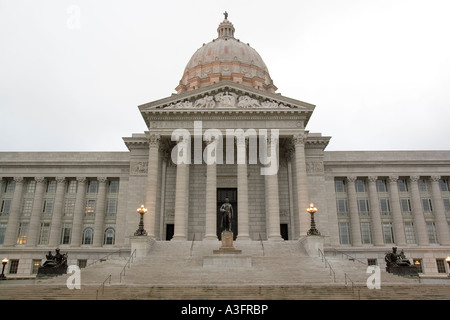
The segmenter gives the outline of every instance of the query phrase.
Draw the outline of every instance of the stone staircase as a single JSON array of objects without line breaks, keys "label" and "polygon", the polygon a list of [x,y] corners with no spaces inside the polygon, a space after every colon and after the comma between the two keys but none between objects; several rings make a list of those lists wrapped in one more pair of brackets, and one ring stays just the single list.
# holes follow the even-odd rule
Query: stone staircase
[{"label": "stone staircase", "polygon": [[260,300],[361,299],[447,299],[450,295],[450,285],[427,285],[419,283],[417,279],[409,279],[381,272],[381,289],[369,290],[365,284],[369,276],[366,272],[367,267],[363,264],[338,257],[309,257],[298,241],[262,242],[235,242],[235,248],[242,250],[242,255],[251,257],[251,266],[203,266],[204,257],[211,256],[213,250],[220,246],[218,241],[168,242],[153,242],[147,256],[142,258],[134,258],[130,266],[125,266],[129,258],[112,257],[107,261],[94,264],[81,270],[81,289],[68,289],[66,285],[68,274],[57,278],[20,281],[1,281],[0,286],[0,299],[108,299],[135,299],[198,300],[210,299],[217,300]]}]

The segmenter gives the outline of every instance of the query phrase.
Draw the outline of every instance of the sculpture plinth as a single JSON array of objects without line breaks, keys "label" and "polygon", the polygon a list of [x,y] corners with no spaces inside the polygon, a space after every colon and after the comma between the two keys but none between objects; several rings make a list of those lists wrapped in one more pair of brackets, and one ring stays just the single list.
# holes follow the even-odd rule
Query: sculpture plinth
[{"label": "sculpture plinth", "polygon": [[234,248],[233,243],[233,232],[229,231],[223,231],[221,234],[222,242],[222,246],[217,250],[213,250],[214,255],[215,254],[241,254],[242,251]]}]

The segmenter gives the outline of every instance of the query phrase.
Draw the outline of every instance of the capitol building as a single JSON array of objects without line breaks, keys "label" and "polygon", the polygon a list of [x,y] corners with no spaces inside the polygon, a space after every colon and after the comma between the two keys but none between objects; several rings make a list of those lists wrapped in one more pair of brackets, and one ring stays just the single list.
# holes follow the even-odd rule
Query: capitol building
[{"label": "capitol building", "polygon": [[327,151],[326,147],[332,137],[308,131],[308,124],[316,105],[279,94],[267,67],[259,53],[247,43],[235,37],[235,28],[226,15],[217,28],[217,38],[201,46],[190,58],[172,95],[137,107],[149,130],[121,138],[129,151],[123,152],[0,152],[0,258],[7,257],[9,261],[4,273],[9,277],[33,277],[45,259],[45,254],[58,248],[68,253],[69,263],[84,267],[103,256],[117,251],[129,256],[140,217],[136,211],[143,203],[148,211],[142,218],[148,239],[160,242],[220,242],[221,232],[219,209],[227,197],[234,210],[232,225],[235,244],[264,241],[281,243],[306,238],[312,219],[306,210],[312,202],[318,210],[314,217],[316,226],[322,236],[324,253],[340,252],[384,269],[384,255],[394,247],[401,248],[419,270],[420,275],[437,276],[449,274],[446,259],[450,254],[450,151]]}]

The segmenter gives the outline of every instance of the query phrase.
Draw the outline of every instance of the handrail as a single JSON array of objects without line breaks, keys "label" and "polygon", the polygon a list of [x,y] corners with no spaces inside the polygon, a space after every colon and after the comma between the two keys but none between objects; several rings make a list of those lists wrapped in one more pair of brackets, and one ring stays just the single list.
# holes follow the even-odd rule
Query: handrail
[{"label": "handrail", "polygon": [[344,252],[340,251],[339,251],[336,249],[332,250],[336,253],[339,253],[347,257],[349,259],[347,260],[356,261],[366,266],[367,266],[367,262],[365,262],[354,257]]},{"label": "handrail", "polygon": [[[351,280],[351,278],[345,273],[344,272],[345,282],[345,286],[347,286],[347,278],[351,283],[351,287],[353,295],[355,293],[354,289],[355,291],[355,286],[353,280]],[[360,301],[360,290],[358,287],[357,291],[358,289],[358,298]]]},{"label": "handrail", "polygon": [[334,274],[333,275],[334,282],[336,282],[336,274],[330,263],[328,261],[324,255],[324,254],[321,249],[318,249],[319,253],[319,257],[321,254],[322,258],[322,261],[325,262],[325,266],[326,268],[327,264],[330,269],[330,275]]},{"label": "handrail", "polygon": [[193,247],[195,238],[195,234],[194,232],[193,237],[190,249],[190,256],[192,256]]},{"label": "handrail", "polygon": [[122,273],[124,277],[125,275],[125,270],[128,265],[128,269],[130,266],[130,260],[132,264],[133,260],[132,262],[133,254],[136,258],[136,248],[130,255],[130,256],[127,261],[122,270],[120,273],[119,278],[120,280],[119,281],[121,284],[122,277]]},{"label": "handrail", "polygon": [[102,283],[97,289],[96,292],[96,300],[98,300],[98,294],[101,287],[102,290],[102,294],[104,294],[104,286],[106,281],[109,280],[109,285],[111,282],[111,273]]},{"label": "handrail", "polygon": [[261,233],[259,233],[259,238],[262,249],[262,255],[264,256],[265,255],[264,252],[264,247],[261,235]]},{"label": "handrail", "polygon": [[119,250],[112,252],[103,257],[98,259],[87,265],[85,266],[88,267],[100,261],[101,261],[106,258],[114,254],[119,253],[121,252],[120,248]]}]

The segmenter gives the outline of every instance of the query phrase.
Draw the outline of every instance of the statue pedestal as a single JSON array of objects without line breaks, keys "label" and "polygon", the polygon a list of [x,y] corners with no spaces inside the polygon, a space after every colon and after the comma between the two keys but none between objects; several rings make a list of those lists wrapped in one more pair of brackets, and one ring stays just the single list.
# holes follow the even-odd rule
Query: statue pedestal
[{"label": "statue pedestal", "polygon": [[214,255],[215,254],[240,254],[243,252],[240,250],[238,250],[234,248],[233,243],[233,232],[229,231],[223,231],[221,235],[222,241],[222,246],[217,250],[213,250]]},{"label": "statue pedestal", "polygon": [[133,236],[130,238],[131,242],[131,253],[133,253],[136,249],[136,253],[135,257],[143,257],[147,256],[147,252],[149,248],[149,237],[147,236]]},{"label": "statue pedestal", "polygon": [[320,256],[319,255],[319,250],[323,252],[324,237],[319,235],[309,235],[304,238],[300,240],[309,256],[314,257]]}]

